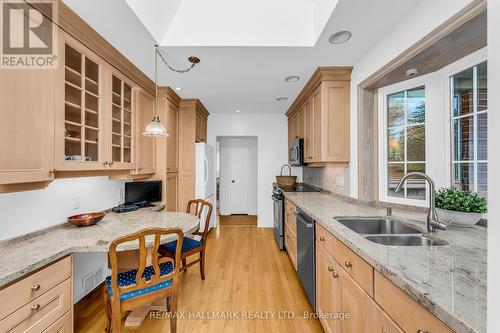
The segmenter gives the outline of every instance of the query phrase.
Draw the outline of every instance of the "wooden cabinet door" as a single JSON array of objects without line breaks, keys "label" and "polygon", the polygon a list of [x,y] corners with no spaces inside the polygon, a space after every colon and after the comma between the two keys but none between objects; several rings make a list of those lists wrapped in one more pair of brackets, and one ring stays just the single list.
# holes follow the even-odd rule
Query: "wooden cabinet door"
[{"label": "wooden cabinet door", "polygon": [[106,62],[79,42],[67,34],[60,32],[59,61],[59,74],[57,82],[56,99],[55,132],[55,160],[56,170],[60,171],[83,170],[97,170],[108,169],[108,165],[103,163],[107,161],[107,125],[108,109],[105,104],[106,96],[111,92],[107,92],[107,66]]},{"label": "wooden cabinet door", "polygon": [[0,70],[0,149],[1,153],[0,164],[0,185],[9,184],[51,181],[55,175],[52,171],[54,167],[54,132],[55,84],[56,70],[42,70],[8,69],[10,70]]},{"label": "wooden cabinet door", "polygon": [[321,90],[317,89],[312,96],[312,146],[311,161],[316,162],[321,162],[321,156],[322,126],[321,114],[322,112]]},{"label": "wooden cabinet door", "polygon": [[195,138],[196,142],[207,142],[207,120],[202,114],[197,112],[196,115],[196,130],[195,128],[196,133]]},{"label": "wooden cabinet door", "polygon": [[136,85],[117,70],[109,66],[109,79],[108,92],[109,100],[108,129],[108,157],[107,164],[110,170],[124,170],[135,169],[136,161],[135,151],[136,119],[135,113],[137,112],[134,93],[132,93]]},{"label": "wooden cabinet door", "polygon": [[305,121],[306,105],[304,105],[297,113],[295,124],[295,129],[296,137],[299,138],[304,138],[305,132]]},{"label": "wooden cabinet door", "polygon": [[179,151],[179,109],[173,104],[167,101],[167,113],[166,124],[167,132],[169,135],[167,139],[167,151],[166,158],[167,172],[177,172],[179,168],[179,157],[178,159]]},{"label": "wooden cabinet door", "polygon": [[155,98],[143,89],[137,88],[134,93],[137,95],[137,110],[136,114],[138,127],[136,128],[137,148],[136,152],[137,156],[137,167],[135,173],[139,175],[144,174],[151,174],[155,173],[156,167],[156,139],[152,137],[144,136],[143,133],[146,127],[151,121],[153,119],[155,107]]},{"label": "wooden cabinet door", "polygon": [[312,162],[314,154],[313,145],[314,128],[313,107],[313,100],[311,96],[307,101],[305,106],[304,121],[304,129],[305,127],[304,136],[304,140],[305,154],[304,156],[305,162]]},{"label": "wooden cabinet door", "polygon": [[324,133],[322,146],[323,150],[322,159],[323,162],[348,162],[350,153],[349,149],[350,145],[350,131],[349,127],[350,121],[350,81],[329,81],[322,84],[322,94],[325,100],[325,110],[323,110],[324,115],[322,123]]},{"label": "wooden cabinet door", "polygon": [[369,316],[368,312],[370,303],[370,299],[367,293],[342,269],[340,265],[336,264],[335,267],[335,271],[340,275],[337,279],[339,284],[339,294],[338,292],[340,307],[340,313],[349,314],[350,318],[340,321],[340,332],[347,333],[372,332],[371,330],[366,331],[365,329]]},{"label": "wooden cabinet door", "polygon": [[365,327],[365,333],[404,333],[401,329],[374,301],[370,299],[368,307],[368,315]]},{"label": "wooden cabinet door", "polygon": [[166,175],[166,206],[165,210],[168,211],[177,211],[179,210],[178,203],[178,193],[179,181],[179,177],[178,173],[170,173]]},{"label": "wooden cabinet door", "polygon": [[319,242],[316,242],[316,311],[318,314],[322,325],[326,333],[338,333],[340,328],[340,320],[327,317],[340,310],[339,297],[339,278],[334,278],[335,261]]}]

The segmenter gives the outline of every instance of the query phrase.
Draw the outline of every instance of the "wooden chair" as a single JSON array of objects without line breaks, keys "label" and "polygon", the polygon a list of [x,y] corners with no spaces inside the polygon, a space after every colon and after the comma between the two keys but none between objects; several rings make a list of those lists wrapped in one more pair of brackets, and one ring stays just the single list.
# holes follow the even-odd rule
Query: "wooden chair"
[{"label": "wooden chair", "polygon": [[[135,308],[153,303],[158,300],[167,298],[168,310],[174,314],[177,308],[177,301],[176,292],[178,275],[180,268],[180,256],[184,235],[180,229],[148,228],[132,234],[115,239],[110,245],[109,256],[112,274],[106,278],[104,286],[104,300],[107,317],[106,333],[110,331],[111,325],[113,333],[120,333],[122,314]],[[139,240],[139,267],[130,271],[118,272],[118,262],[116,250],[120,244]],[[178,244],[175,249],[175,258],[159,257],[158,252],[161,237],[168,235],[177,236]],[[148,249],[146,247],[146,237],[150,238],[154,237],[154,242],[151,251],[151,265],[147,266]],[[170,332],[176,332],[176,316],[172,315],[170,319]]]},{"label": "wooden chair", "polygon": [[[203,212],[206,211],[206,216],[204,230],[193,232],[192,235],[201,237],[200,241],[189,237],[184,237],[182,245],[181,257],[183,266],[181,267],[181,271],[185,271],[189,267],[199,262],[200,264],[200,272],[202,280],[206,279],[204,270],[205,264],[205,258],[206,242],[209,229],[210,218],[212,213],[212,204],[202,199],[197,199],[188,201],[186,212],[187,213],[196,215],[199,219],[201,219]],[[176,241],[172,241],[172,242],[160,245],[159,252],[162,256],[173,258],[176,258]],[[197,253],[201,254],[199,258],[187,264],[186,258]]]}]

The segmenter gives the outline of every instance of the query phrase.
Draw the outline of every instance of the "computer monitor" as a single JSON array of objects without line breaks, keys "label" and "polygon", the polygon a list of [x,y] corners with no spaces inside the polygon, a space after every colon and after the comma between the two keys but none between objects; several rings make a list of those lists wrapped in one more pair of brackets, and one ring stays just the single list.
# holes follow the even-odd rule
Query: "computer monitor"
[{"label": "computer monitor", "polygon": [[129,182],[125,183],[125,204],[139,204],[143,205],[161,201],[162,183],[161,181],[139,181],[135,182]]}]

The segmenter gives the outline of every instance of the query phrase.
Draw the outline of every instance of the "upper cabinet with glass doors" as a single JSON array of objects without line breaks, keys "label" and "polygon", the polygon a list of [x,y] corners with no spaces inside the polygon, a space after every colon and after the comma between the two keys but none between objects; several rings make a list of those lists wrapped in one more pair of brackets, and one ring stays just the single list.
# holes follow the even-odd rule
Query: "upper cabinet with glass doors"
[{"label": "upper cabinet with glass doors", "polygon": [[60,106],[56,115],[56,143],[55,162],[57,171],[120,170],[134,169],[134,158],[135,109],[133,89],[135,84],[94,53],[67,34],[61,31],[60,56],[60,75],[61,79],[58,85],[58,93],[57,102]]},{"label": "upper cabinet with glass doors", "polygon": [[56,139],[55,162],[57,171],[103,169],[106,155],[105,148],[105,117],[106,111],[105,98],[106,76],[107,66],[106,62],[68,35],[61,32],[61,40],[59,52],[61,79],[58,83],[58,93],[57,102],[59,106],[56,116]]}]

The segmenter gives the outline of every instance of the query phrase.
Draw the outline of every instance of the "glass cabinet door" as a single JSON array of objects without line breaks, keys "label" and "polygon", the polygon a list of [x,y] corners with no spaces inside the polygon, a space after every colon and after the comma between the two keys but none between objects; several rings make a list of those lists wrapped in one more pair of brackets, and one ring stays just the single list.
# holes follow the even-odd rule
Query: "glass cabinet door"
[{"label": "glass cabinet door", "polygon": [[100,167],[101,163],[96,163],[102,160],[102,116],[101,100],[103,63],[96,57],[90,56],[81,45],[64,42],[64,121],[64,142],[63,153],[64,166],[70,169],[85,169],[90,168],[94,165]]},{"label": "glass cabinet door", "polygon": [[112,111],[111,120],[111,158],[110,165],[116,167],[120,166],[129,167],[133,162],[133,143],[134,135],[133,128],[135,116],[134,114],[133,89],[131,84],[116,74],[111,74],[111,81],[112,100],[111,107]]}]

